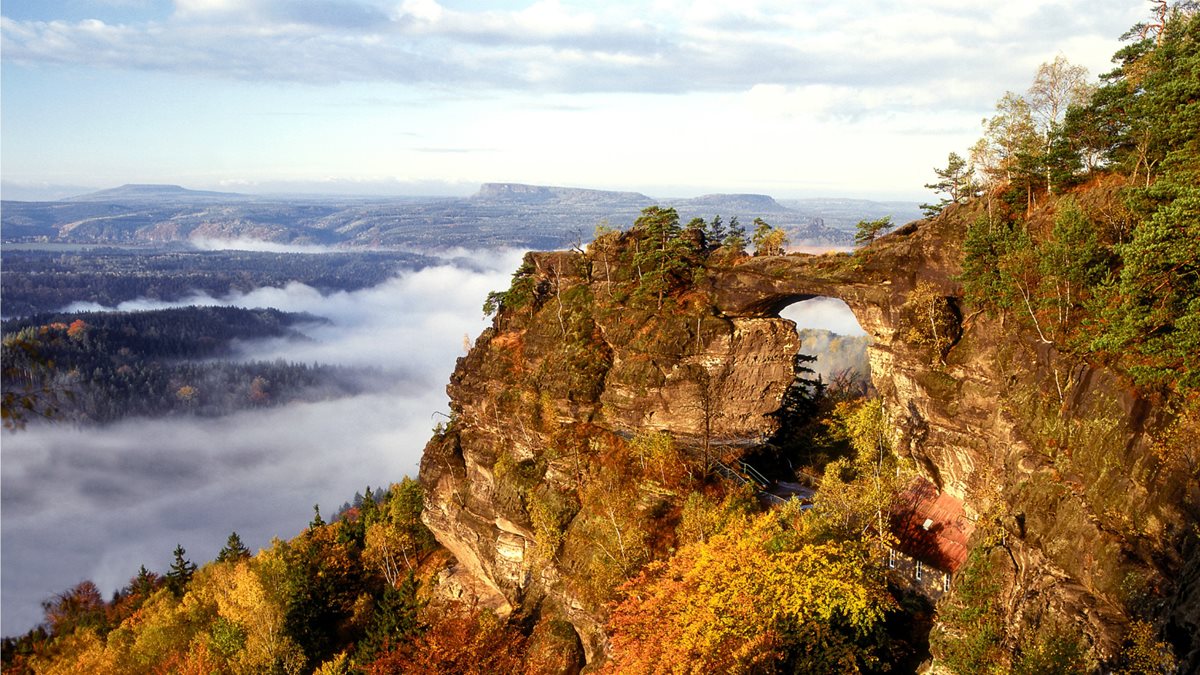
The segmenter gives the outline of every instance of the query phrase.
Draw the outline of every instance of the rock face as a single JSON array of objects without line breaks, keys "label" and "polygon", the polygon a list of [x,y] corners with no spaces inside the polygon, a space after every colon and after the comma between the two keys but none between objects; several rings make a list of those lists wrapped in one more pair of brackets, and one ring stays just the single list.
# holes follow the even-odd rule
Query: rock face
[{"label": "rock face", "polygon": [[[1200,624],[1188,591],[1197,587],[1194,525],[1200,496],[1194,483],[1159,471],[1149,439],[1159,414],[1110,371],[1071,361],[1012,326],[963,306],[958,282],[963,214],[952,208],[937,219],[907,226],[854,256],[770,256],[717,267],[698,286],[702,297],[683,311],[664,313],[605,304],[613,282],[600,273],[598,254],[531,254],[526,263],[535,298],[524,309],[505,309],[458,366],[449,388],[455,418],[448,431],[433,438],[422,461],[421,480],[428,490],[426,522],[465,569],[485,583],[494,607],[537,606],[564,616],[575,626],[590,662],[604,654],[603,609],[564,580],[572,575],[570,556],[542,554],[529,500],[546,490],[564,492],[580,488],[566,436],[604,433],[628,436],[663,429],[697,444],[754,444],[775,430],[771,416],[793,376],[790,362],[798,347],[793,327],[777,311],[794,302],[823,295],[845,300],[871,338],[871,373],[897,431],[897,450],[938,486],[964,501],[969,514],[999,529],[1011,554],[1004,601],[1009,642],[1016,643],[1053,615],[1077,622],[1102,659],[1118,653],[1133,608],[1167,619],[1178,648],[1195,653]],[[522,464],[535,468],[519,500],[505,484]],[[586,508],[564,524],[566,552]],[[1131,578],[1146,597],[1131,597]]]}]

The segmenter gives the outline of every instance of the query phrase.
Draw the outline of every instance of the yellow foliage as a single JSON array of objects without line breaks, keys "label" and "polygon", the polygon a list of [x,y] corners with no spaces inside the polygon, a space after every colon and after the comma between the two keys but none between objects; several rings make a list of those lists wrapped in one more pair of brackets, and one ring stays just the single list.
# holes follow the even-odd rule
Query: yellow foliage
[{"label": "yellow foliage", "polygon": [[36,656],[31,663],[34,671],[40,675],[106,675],[110,673],[120,672],[111,653],[105,647],[105,643],[93,630],[79,629],[72,634],[55,641],[55,649],[50,658],[45,660]]},{"label": "yellow foliage", "polygon": [[[803,532],[786,527],[779,513],[766,513],[739,527],[681,549],[671,560],[648,565],[646,571],[623,589],[623,599],[614,609],[610,623],[615,669],[620,672],[677,673],[746,672],[803,654],[807,667],[852,673],[866,656],[854,653],[848,640],[869,633],[894,605],[869,546],[854,542],[807,542]],[[850,634],[833,640],[836,626]]]},{"label": "yellow foliage", "polygon": [[365,537],[365,548],[362,554],[363,560],[366,565],[379,571],[393,588],[398,585],[404,572],[412,569],[416,563],[416,545],[410,533],[385,522],[377,522],[368,527]]},{"label": "yellow foliage", "polygon": [[241,649],[230,660],[230,668],[237,673],[253,673],[271,670],[277,662],[282,664],[286,672],[298,672],[303,664],[303,654],[284,630],[286,592],[283,587],[284,563],[277,551],[273,549],[262,553],[255,559],[207,566],[193,578],[192,591],[185,599],[195,596],[215,605],[218,616],[240,628],[246,636]]}]

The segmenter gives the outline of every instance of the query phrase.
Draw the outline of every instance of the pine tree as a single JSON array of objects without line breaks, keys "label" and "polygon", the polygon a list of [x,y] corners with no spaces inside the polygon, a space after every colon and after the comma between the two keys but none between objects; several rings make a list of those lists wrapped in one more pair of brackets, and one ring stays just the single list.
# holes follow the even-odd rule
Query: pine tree
[{"label": "pine tree", "polygon": [[175,559],[166,575],[166,582],[169,589],[177,596],[182,596],[186,590],[188,584],[197,568],[195,564],[185,558],[186,550],[178,543],[173,553]]},{"label": "pine tree", "polygon": [[730,220],[723,243],[723,249],[730,255],[737,256],[744,255],[747,243],[746,232],[744,227],[740,225],[737,216],[733,216]]},{"label": "pine tree", "polygon": [[640,249],[635,255],[634,261],[639,270],[640,282],[637,294],[643,296],[656,295],[658,309],[662,307],[664,298],[686,279],[685,272],[694,265],[695,246],[683,238],[677,212],[674,208],[663,209],[656,206],[645,208],[635,223],[635,230],[641,234]]},{"label": "pine tree", "polygon": [[893,227],[890,216],[886,216],[879,219],[870,221],[866,220],[859,221],[856,226],[856,231],[854,242],[856,246],[864,246],[869,244],[875,240],[881,233]]},{"label": "pine tree", "polygon": [[715,250],[720,248],[724,245],[727,234],[727,229],[719,213],[706,225],[705,234],[706,248],[709,250]]},{"label": "pine tree", "polygon": [[128,589],[130,593],[146,596],[153,592],[159,581],[158,575],[150,571],[143,565],[141,565],[137,574],[131,581]]},{"label": "pine tree", "polygon": [[920,207],[926,217],[931,217],[942,211],[949,204],[963,203],[970,197],[973,190],[972,177],[974,170],[965,160],[955,152],[951,152],[948,156],[947,166],[942,169],[933,168],[939,180],[923,186],[937,193],[947,195],[936,204],[921,204]]},{"label": "pine tree", "polygon": [[219,553],[217,557],[217,562],[233,562],[239,560],[250,558],[250,552],[244,545],[236,531],[229,535],[226,545]]}]

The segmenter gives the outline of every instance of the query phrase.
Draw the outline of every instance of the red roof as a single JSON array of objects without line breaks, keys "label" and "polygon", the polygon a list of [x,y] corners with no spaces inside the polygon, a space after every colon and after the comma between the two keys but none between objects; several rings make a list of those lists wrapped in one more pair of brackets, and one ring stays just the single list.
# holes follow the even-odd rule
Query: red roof
[{"label": "red roof", "polygon": [[[899,494],[893,508],[890,522],[892,533],[898,538],[897,549],[926,564],[944,571],[956,572],[966,560],[968,552],[967,544],[974,530],[974,522],[966,517],[962,501],[937,489],[936,485],[922,478],[918,478]],[[931,521],[927,530],[924,524]]]}]

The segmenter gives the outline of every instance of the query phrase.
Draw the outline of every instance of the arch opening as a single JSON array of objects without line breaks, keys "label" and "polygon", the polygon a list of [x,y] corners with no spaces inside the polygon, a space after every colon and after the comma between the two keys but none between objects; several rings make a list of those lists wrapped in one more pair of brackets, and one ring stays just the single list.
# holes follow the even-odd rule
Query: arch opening
[{"label": "arch opening", "polygon": [[838,298],[823,296],[808,296],[788,303],[779,310],[778,315],[794,323],[800,342],[798,354],[816,358],[805,365],[830,388],[844,388],[849,393],[865,394],[872,389],[867,349],[871,340],[847,304]]}]

